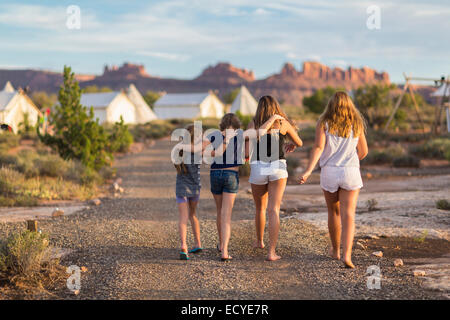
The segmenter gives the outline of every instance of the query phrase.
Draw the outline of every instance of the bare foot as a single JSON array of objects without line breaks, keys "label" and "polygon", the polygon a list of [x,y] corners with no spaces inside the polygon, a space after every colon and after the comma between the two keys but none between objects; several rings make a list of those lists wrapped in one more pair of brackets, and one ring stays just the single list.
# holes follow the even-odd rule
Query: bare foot
[{"label": "bare foot", "polygon": [[344,259],[343,261],[346,268],[351,268],[351,269],[355,268],[354,264],[352,263],[351,259]]},{"label": "bare foot", "polygon": [[339,260],[340,260],[340,254],[339,250],[337,251],[336,251],[331,247],[329,250],[329,255],[330,255],[332,259]]},{"label": "bare foot", "polygon": [[275,254],[269,254],[266,260],[269,261],[275,261],[281,259],[281,256],[279,256]]},{"label": "bare foot", "polygon": [[265,245],[263,241],[256,240],[254,244],[254,248],[262,249],[265,248]]}]

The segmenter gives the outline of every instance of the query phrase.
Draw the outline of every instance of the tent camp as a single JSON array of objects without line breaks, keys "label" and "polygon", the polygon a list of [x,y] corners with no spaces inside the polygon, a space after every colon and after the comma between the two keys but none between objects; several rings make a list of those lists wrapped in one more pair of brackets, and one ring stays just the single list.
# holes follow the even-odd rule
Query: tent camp
[{"label": "tent camp", "polygon": [[171,94],[167,94],[157,100],[154,106],[154,111],[159,119],[182,118],[191,118],[206,117],[219,118],[223,116],[224,112],[224,106],[214,93],[210,92],[204,93],[193,93]]},{"label": "tent camp", "polygon": [[257,102],[248,90],[244,85],[242,85],[239,93],[233,102],[230,109],[230,112],[236,113],[238,111],[243,115],[249,115],[254,116],[256,112],[257,108]]},{"label": "tent camp", "polygon": [[137,113],[135,104],[131,101],[125,93],[121,91],[116,91],[112,92],[90,93],[82,94],[80,103],[88,108],[93,107],[95,117],[99,119],[99,123],[112,123],[120,121],[121,115],[125,123],[132,124],[137,123]]},{"label": "tent camp", "polygon": [[[445,95],[445,97],[449,97],[450,95],[450,84],[447,85],[445,84],[440,87],[434,92],[431,95],[435,97],[443,97]],[[445,91],[445,94],[444,93]]]},{"label": "tent camp", "polygon": [[31,125],[35,125],[42,114],[29,97],[20,89],[16,91],[8,80],[0,94],[0,123],[9,125],[15,133],[18,131],[22,122],[27,114],[28,123]]},{"label": "tent camp", "polygon": [[128,97],[134,104],[136,108],[136,123],[146,123],[153,120],[157,119],[156,115],[151,109],[137,89],[134,84],[130,84],[126,91]]}]

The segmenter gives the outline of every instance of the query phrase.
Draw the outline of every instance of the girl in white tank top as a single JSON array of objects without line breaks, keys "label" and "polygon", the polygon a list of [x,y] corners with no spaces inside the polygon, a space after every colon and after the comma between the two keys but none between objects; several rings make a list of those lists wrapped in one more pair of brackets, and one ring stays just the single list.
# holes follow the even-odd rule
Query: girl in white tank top
[{"label": "girl in white tank top", "polygon": [[316,127],[316,138],[315,145],[311,152],[309,164],[307,168],[300,178],[298,183],[302,184],[306,182],[316,165],[320,161],[321,172],[320,179],[320,185],[323,190],[328,209],[328,224],[332,247],[330,251],[331,258],[341,259],[341,242],[342,244],[342,259],[346,267],[351,268],[355,267],[351,259],[352,246],[355,226],[354,219],[359,191],[363,185],[359,168],[359,162],[367,155],[368,151],[365,135],[365,122],[346,92],[336,92],[330,99]]}]

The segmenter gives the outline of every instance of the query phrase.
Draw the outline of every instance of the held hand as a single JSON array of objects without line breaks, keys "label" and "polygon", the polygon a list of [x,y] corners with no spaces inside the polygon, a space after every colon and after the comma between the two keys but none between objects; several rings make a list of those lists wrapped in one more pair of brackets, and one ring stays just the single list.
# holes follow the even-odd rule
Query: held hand
[{"label": "held hand", "polygon": [[292,143],[287,143],[286,145],[285,143],[284,149],[285,153],[290,153],[292,152],[296,149],[296,145]]},{"label": "held hand", "polygon": [[273,116],[271,117],[273,121],[280,120],[285,120],[285,118],[278,114],[273,114],[275,115],[271,115]]},{"label": "held hand", "polygon": [[306,183],[306,182],[311,174],[311,172],[305,171],[299,178],[299,184],[303,184]]}]

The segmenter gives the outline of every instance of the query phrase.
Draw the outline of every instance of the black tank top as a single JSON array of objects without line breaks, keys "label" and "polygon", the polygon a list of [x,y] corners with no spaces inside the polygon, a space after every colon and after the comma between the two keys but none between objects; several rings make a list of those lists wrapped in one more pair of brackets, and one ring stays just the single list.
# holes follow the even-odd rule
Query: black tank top
[{"label": "black tank top", "polygon": [[[266,134],[260,137],[257,141],[257,149],[256,147],[257,155],[257,160],[266,162],[278,160],[285,159],[284,150],[284,146],[286,134],[282,134],[278,131],[274,131],[276,132]],[[278,143],[278,158],[272,158],[271,149],[272,141]],[[262,150],[261,157],[260,156],[260,143],[262,146],[267,145],[267,151]]]}]

